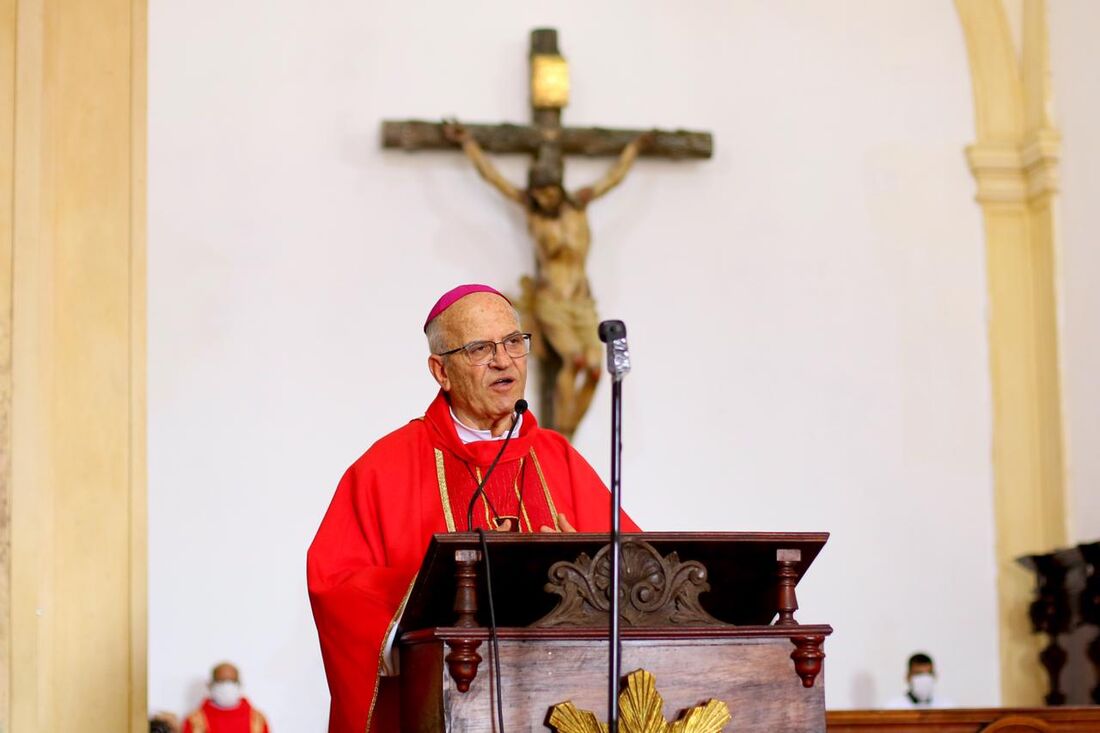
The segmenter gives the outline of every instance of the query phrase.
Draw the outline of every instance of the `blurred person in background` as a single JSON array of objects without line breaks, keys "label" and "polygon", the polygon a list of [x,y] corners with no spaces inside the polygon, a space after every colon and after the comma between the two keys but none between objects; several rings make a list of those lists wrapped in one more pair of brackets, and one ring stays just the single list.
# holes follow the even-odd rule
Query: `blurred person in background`
[{"label": "blurred person in background", "polygon": [[182,733],[270,733],[266,719],[260,711],[254,708],[248,700],[242,696],[239,670],[232,664],[224,661],[213,668],[208,688],[209,695],[197,710],[186,718]]},{"label": "blurred person in background", "polygon": [[884,707],[888,709],[922,709],[955,707],[954,702],[939,693],[936,689],[937,678],[933,659],[927,654],[917,652],[908,659],[906,679],[908,688],[905,693],[889,700]]}]

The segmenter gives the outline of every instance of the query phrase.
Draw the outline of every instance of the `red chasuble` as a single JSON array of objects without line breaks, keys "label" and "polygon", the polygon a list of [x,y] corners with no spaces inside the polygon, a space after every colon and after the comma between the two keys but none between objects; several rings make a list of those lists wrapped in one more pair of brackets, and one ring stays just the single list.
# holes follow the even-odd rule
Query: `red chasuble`
[{"label": "red chasuble", "polygon": [[218,708],[208,699],[204,700],[202,706],[185,720],[182,733],[270,733],[264,715],[250,705],[247,699],[242,698],[238,706],[231,709]]},{"label": "red chasuble", "polygon": [[[399,614],[433,533],[466,530],[467,504],[502,444],[494,440],[463,444],[456,433],[447,401],[441,392],[423,416],[378,441],[348,469],[340,482],[307,556],[307,581],[331,695],[329,733],[387,732],[398,730],[398,692],[395,678],[379,677],[383,645]],[[522,532],[538,531],[542,525],[557,527],[556,515],[561,512],[578,531],[609,532],[609,493],[596,473],[559,433],[539,428],[533,413],[526,412],[518,436],[514,436],[488,481],[485,499],[475,504],[473,527],[486,527],[493,516],[517,517]],[[623,532],[641,531],[624,513],[621,520]]]}]

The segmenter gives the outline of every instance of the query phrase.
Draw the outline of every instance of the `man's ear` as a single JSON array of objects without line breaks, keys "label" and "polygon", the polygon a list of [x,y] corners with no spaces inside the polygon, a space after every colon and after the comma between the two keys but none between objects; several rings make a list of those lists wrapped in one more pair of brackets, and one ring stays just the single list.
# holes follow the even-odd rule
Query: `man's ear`
[{"label": "man's ear", "polygon": [[433,354],[428,357],[428,367],[431,374],[435,380],[446,393],[450,388],[450,381],[447,375],[446,368],[443,357]]}]

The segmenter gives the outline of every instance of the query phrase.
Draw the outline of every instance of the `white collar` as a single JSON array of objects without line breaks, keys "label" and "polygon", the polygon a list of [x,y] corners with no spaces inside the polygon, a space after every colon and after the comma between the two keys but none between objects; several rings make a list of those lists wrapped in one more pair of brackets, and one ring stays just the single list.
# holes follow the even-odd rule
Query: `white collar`
[{"label": "white collar", "polygon": [[[450,413],[458,436],[463,444],[482,441],[498,441],[506,439],[508,433],[506,432],[498,436],[493,436],[490,430],[482,430],[469,427],[462,423],[455,414],[452,407]],[[522,425],[523,414],[520,414],[517,419],[513,435],[518,435]]]}]

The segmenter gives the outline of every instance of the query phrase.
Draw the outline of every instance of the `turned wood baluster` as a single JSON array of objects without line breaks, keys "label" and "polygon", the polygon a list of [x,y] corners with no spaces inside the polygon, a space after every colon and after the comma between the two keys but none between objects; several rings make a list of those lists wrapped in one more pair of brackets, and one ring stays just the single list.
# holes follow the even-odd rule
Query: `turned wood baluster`
[{"label": "turned wood baluster", "polygon": [[[1089,544],[1083,544],[1078,546],[1086,564],[1087,579],[1085,587],[1079,598],[1079,607],[1082,623],[1094,626],[1100,631],[1100,541]],[[1091,699],[1096,704],[1100,704],[1100,632],[1087,647],[1087,655],[1095,670],[1098,683],[1091,691]]]},{"label": "turned wood baluster", "polygon": [[777,626],[799,625],[793,615],[798,608],[795,588],[798,578],[796,564],[801,561],[801,550],[781,549],[777,550],[778,578],[777,607],[778,613]]},{"label": "turned wood baluster", "polygon": [[[798,608],[795,586],[799,577],[796,565],[801,561],[801,551],[794,549],[777,549],[778,578],[777,591],[777,626],[799,626],[793,614]],[[824,636],[820,635],[790,636],[795,649],[790,656],[794,663],[796,672],[801,680],[804,687],[811,688],[820,673],[825,655],[823,650]]]},{"label": "turned wood baluster", "polygon": [[796,648],[790,655],[795,664],[795,669],[805,688],[813,687],[816,678],[820,672],[826,655],[823,650],[824,640],[824,635],[814,635],[792,637],[791,640]]},{"label": "turned wood baluster", "polygon": [[[481,558],[480,550],[456,550],[455,555],[456,579],[456,592],[454,606],[456,620],[454,624],[455,628],[477,628],[477,565]],[[482,658],[476,651],[482,641],[473,639],[456,639],[447,641],[447,646],[452,650],[445,658],[449,672],[460,692],[468,692]]]},{"label": "turned wood baluster", "polygon": [[1050,692],[1044,699],[1048,705],[1063,705],[1067,699],[1061,688],[1061,673],[1066,663],[1068,653],[1059,645],[1058,636],[1068,630],[1071,613],[1069,598],[1065,587],[1066,569],[1053,554],[1031,556],[1039,579],[1038,599],[1029,606],[1029,613],[1034,630],[1049,635],[1050,642],[1039,655],[1040,661],[1046,670],[1050,684]]}]

